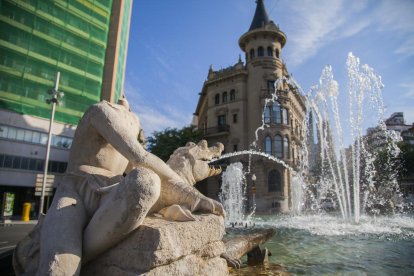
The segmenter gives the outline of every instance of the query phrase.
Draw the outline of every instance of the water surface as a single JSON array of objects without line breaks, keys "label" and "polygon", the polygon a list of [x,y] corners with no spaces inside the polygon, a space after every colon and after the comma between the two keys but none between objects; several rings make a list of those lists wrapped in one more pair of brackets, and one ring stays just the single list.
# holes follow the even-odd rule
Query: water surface
[{"label": "water surface", "polygon": [[284,216],[263,216],[255,219],[256,227],[273,227],[277,229],[276,235],[264,245],[273,253],[269,258],[270,264],[266,267],[262,266],[251,268],[245,267],[238,271],[232,271],[231,275],[364,275],[414,275],[414,217],[406,215],[390,217],[374,217],[362,216],[360,224],[345,223],[338,217],[325,214],[321,215],[299,216],[292,217]]}]

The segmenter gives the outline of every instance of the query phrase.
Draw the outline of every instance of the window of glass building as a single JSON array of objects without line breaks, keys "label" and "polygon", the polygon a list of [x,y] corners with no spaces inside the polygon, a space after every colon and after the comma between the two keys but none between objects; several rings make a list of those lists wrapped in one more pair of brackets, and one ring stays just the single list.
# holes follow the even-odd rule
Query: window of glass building
[{"label": "window of glass building", "polygon": [[[0,125],[0,138],[4,138],[12,140],[21,141],[29,143],[46,145],[47,143],[48,136],[46,133],[42,133],[38,131],[30,130],[3,125]],[[56,135],[52,135],[52,141],[51,145],[58,148],[69,149],[71,145],[73,139],[72,138]]]}]

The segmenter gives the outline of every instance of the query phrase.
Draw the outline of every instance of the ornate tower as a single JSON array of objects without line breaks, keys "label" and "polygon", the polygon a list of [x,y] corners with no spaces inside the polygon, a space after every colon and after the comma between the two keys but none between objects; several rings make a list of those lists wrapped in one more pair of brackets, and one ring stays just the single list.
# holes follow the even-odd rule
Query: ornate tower
[{"label": "ornate tower", "polygon": [[239,47],[244,51],[246,59],[246,63],[248,74],[247,84],[248,98],[248,113],[250,117],[249,124],[249,141],[254,141],[254,130],[261,125],[261,114],[260,110],[263,110],[263,97],[272,92],[274,82],[283,75],[284,66],[281,57],[281,51],[286,42],[286,36],[273,21],[270,21],[264,5],[263,0],[257,0],[256,10],[250,27],[248,31],[239,38]]},{"label": "ornate tower", "polygon": [[[280,83],[277,88],[277,101],[270,103],[265,107],[265,102],[275,90],[275,81],[282,78],[290,79],[290,77],[281,57],[282,49],[286,43],[286,36],[273,21],[269,19],[263,0],[256,0],[256,10],[249,30],[239,38],[239,47],[245,52],[247,73],[246,90],[246,115],[248,141],[252,143],[256,138],[256,130],[264,121],[265,125],[264,129],[260,130],[256,141],[258,149],[276,157],[292,167],[296,167],[301,157],[299,153],[303,138],[302,127],[305,111],[304,100],[295,87],[286,82]],[[252,163],[252,171],[258,179],[255,183],[256,198],[261,199],[256,202],[258,211],[275,210],[287,213],[291,205],[291,175],[289,171],[279,164],[263,159],[259,159]]]},{"label": "ornate tower", "polygon": [[[218,70],[209,69],[207,79],[204,83],[195,114],[198,120],[198,126],[204,133],[204,137],[209,143],[220,142],[224,144],[226,152],[233,152],[250,149],[251,145],[255,140],[258,149],[276,157],[294,168],[300,159],[299,150],[303,139],[302,132],[302,124],[305,113],[305,105],[302,97],[295,88],[286,81],[277,86],[277,101],[270,103],[265,107],[266,99],[270,98],[275,90],[274,85],[276,80],[283,78],[288,80],[290,77],[281,58],[281,51],[286,42],[286,36],[274,22],[270,21],[265,8],[263,0],[257,0],[256,10],[252,22],[248,31],[239,38],[239,45],[246,57],[245,65],[241,59],[234,65],[224,69]],[[291,204],[291,176],[289,170],[280,164],[269,160],[264,157],[243,155],[230,158],[223,161],[228,163],[241,162],[247,167],[251,160],[251,174],[248,178],[249,207],[253,206],[255,202],[257,212],[288,212]],[[220,178],[208,178],[208,184],[202,186],[202,191],[211,197],[216,197],[220,188]],[[264,118],[265,127],[258,132],[258,138],[256,142],[256,131],[262,124]]]}]

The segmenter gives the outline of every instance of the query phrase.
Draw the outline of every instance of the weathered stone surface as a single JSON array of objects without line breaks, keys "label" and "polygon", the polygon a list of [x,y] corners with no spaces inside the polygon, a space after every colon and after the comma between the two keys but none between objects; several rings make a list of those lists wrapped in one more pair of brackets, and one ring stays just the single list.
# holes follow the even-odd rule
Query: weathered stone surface
[{"label": "weathered stone surface", "polygon": [[189,255],[181,259],[166,266],[162,266],[155,268],[148,272],[141,275],[149,276],[170,275],[216,275],[214,276],[228,275],[228,271],[226,261],[220,257],[216,257],[211,259],[205,260],[195,255]]},{"label": "weathered stone surface", "polygon": [[[166,219],[187,220],[194,220],[191,212],[211,213],[220,216],[224,216],[224,209],[220,203],[204,196],[192,186],[197,181],[220,173],[220,170],[209,167],[208,161],[219,156],[224,148],[221,143],[209,148],[207,142],[203,140],[197,144],[191,143],[177,151],[174,163],[177,169],[183,169],[179,174],[160,159],[146,150],[139,142],[142,135],[139,119],[132,113],[126,100],[121,98],[118,105],[104,101],[91,106],[85,113],[78,125],[73,141],[66,172],[58,187],[52,203],[42,224],[18,245],[13,259],[16,275],[79,275],[82,264],[87,263],[103,253],[107,256],[114,256],[105,267],[122,264],[128,267],[145,271],[158,265],[164,265],[191,254],[195,251],[206,250],[208,244],[221,240],[223,224],[218,218],[182,225],[169,222],[160,223],[162,230],[153,230],[159,225],[148,220],[147,225],[141,226],[146,217],[167,207],[169,212],[163,212]],[[105,254],[107,250],[121,243],[122,254]],[[140,226],[140,230],[131,239],[127,236]],[[131,241],[132,247],[125,246],[122,242],[127,238]],[[203,233],[203,229],[210,232],[205,235],[193,235],[193,231]],[[132,266],[135,262],[142,266]]]},{"label": "weathered stone surface", "polygon": [[117,245],[100,256],[90,263],[82,267],[81,275],[198,275],[210,275],[214,270],[214,275],[227,275],[227,266],[225,260],[218,257],[226,250],[222,241],[224,233],[224,222],[222,216],[210,215],[195,215],[197,221],[179,222],[173,222],[149,216],[140,227],[127,238]]},{"label": "weathered stone surface", "polygon": [[239,259],[247,253],[256,247],[264,243],[272,237],[277,232],[273,229],[258,229],[257,231],[250,233],[246,233],[232,237],[228,239],[225,239],[226,255],[234,259]]}]

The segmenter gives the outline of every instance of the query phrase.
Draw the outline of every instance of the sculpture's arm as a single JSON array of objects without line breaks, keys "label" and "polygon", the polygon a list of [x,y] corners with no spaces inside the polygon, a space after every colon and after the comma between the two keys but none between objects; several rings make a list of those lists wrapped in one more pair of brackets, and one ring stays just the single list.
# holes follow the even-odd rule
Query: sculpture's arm
[{"label": "sculpture's arm", "polygon": [[139,142],[133,131],[131,129],[139,127],[139,121],[132,114],[126,118],[120,115],[120,112],[108,105],[95,106],[97,110],[91,118],[90,124],[103,136],[103,138],[124,156],[135,166],[142,166],[151,169],[163,179],[177,181],[182,181],[182,179],[167,165],[161,159],[145,150]]}]

